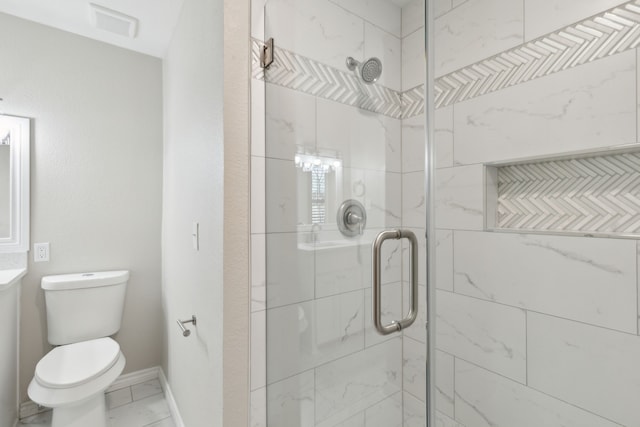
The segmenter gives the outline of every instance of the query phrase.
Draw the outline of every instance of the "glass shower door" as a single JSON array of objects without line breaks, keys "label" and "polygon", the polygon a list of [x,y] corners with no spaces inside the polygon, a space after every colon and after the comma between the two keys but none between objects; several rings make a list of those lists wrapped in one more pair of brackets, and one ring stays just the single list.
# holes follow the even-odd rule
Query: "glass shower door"
[{"label": "glass shower door", "polygon": [[[270,427],[321,426],[399,426],[424,425],[426,343],[424,303],[420,303],[416,323],[402,331],[383,336],[374,329],[372,314],[372,242],[382,231],[401,229],[415,234],[419,248],[418,297],[424,302],[425,269],[424,116],[420,96],[424,91],[424,9],[420,0],[404,5],[390,1],[368,3],[336,0],[269,0],[265,7],[265,39],[275,39],[275,60],[265,72],[266,305],[266,425]],[[380,247],[381,321],[385,324],[404,318],[410,307],[411,250],[408,240],[389,239]]]}]

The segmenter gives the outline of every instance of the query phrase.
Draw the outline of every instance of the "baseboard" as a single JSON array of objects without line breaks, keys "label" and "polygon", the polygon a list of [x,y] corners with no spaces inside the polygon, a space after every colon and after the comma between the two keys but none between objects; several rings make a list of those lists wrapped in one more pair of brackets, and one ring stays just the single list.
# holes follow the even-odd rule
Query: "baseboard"
[{"label": "baseboard", "polygon": [[[110,392],[158,378],[160,382],[171,414],[176,427],[185,427],[180,414],[174,397],[165,375],[161,367],[156,366],[151,368],[141,370],[119,376],[113,384],[107,389],[105,393]],[[20,404],[19,418],[21,419],[44,412],[49,411],[50,408],[40,406],[29,400]],[[14,427],[18,425],[16,420]]]},{"label": "baseboard", "polygon": [[20,404],[19,413],[19,419],[23,419],[30,416],[45,412],[50,410],[50,408],[44,407],[37,404],[30,400],[27,401]]},{"label": "baseboard", "polygon": [[162,369],[158,367],[159,373],[158,377],[165,395],[165,398],[168,404],[171,415],[176,427],[185,427],[185,425],[180,414],[174,397],[166,377]]}]

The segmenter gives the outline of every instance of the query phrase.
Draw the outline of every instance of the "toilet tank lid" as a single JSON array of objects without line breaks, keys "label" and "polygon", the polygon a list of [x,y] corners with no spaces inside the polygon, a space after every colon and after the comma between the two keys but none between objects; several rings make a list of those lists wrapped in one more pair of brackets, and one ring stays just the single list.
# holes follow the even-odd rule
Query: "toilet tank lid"
[{"label": "toilet tank lid", "polygon": [[45,290],[63,290],[89,288],[107,286],[119,284],[127,281],[129,277],[129,272],[125,270],[119,271],[93,272],[47,276],[43,277],[41,281],[41,288]]}]

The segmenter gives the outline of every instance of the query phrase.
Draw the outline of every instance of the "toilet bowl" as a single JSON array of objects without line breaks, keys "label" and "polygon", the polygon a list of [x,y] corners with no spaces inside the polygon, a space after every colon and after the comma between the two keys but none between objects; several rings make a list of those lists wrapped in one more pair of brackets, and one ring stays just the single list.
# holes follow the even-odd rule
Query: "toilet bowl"
[{"label": "toilet bowl", "polygon": [[48,341],[57,346],[43,357],[37,364],[34,377],[28,387],[28,394],[32,401],[42,406],[53,408],[52,427],[104,427],[108,426],[104,393],[123,371],[126,361],[118,343],[108,336],[118,331],[120,327],[126,285],[129,275],[127,271],[92,273],[44,277],[41,285],[45,291],[48,325]]},{"label": "toilet bowl", "polygon": [[35,375],[28,388],[28,394],[32,400],[44,406],[53,408],[52,427],[107,427],[104,391],[118,378],[125,366],[125,358],[116,342],[110,338],[101,338],[88,341],[56,347],[40,360],[36,368]]}]

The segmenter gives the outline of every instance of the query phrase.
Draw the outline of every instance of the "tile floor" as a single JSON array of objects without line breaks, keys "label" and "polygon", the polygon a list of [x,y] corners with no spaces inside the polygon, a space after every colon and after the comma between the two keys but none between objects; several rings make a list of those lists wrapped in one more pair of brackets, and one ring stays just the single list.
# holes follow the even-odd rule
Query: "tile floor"
[{"label": "tile floor", "polygon": [[[110,427],[175,427],[162,389],[159,380],[154,379],[149,381],[107,393],[106,400]],[[51,422],[51,410],[21,420],[17,427],[49,427]]]}]

